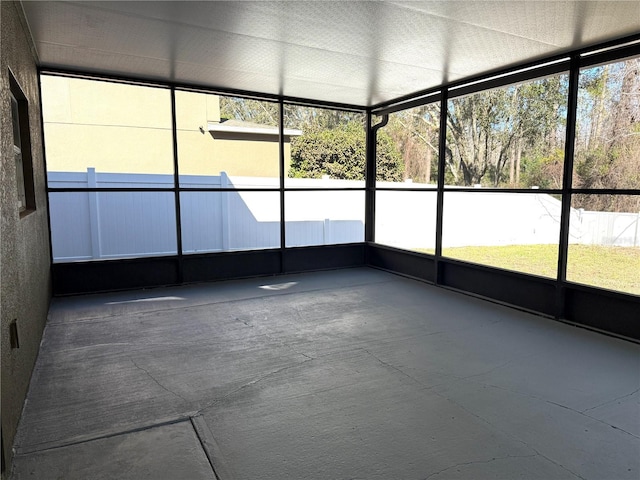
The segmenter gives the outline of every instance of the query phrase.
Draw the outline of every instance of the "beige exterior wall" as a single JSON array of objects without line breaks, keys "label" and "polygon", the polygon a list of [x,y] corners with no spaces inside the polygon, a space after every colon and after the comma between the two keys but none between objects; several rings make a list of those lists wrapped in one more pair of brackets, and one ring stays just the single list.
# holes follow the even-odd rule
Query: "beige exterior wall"
[{"label": "beige exterior wall", "polygon": [[[171,128],[171,111],[170,90],[59,77],[46,76],[42,78],[44,124],[47,149],[47,166],[49,171],[85,171],[91,166],[98,172],[166,174],[173,174],[173,152]],[[216,138],[207,130],[208,122],[220,122],[219,96],[178,90],[176,94],[176,118],[178,134],[178,153],[180,173],[190,175],[218,175],[223,171],[232,176],[279,177],[279,143],[276,135],[249,135],[238,139]],[[290,156],[290,143],[285,143],[285,163],[288,167]]]},{"label": "beige exterior wall", "polygon": [[170,92],[165,89],[149,88],[105,82],[96,82],[60,77],[42,76],[44,129],[47,152],[47,168],[51,171],[86,171],[89,166],[100,172],[155,173],[171,173],[173,169],[173,153],[171,133],[171,113]]}]

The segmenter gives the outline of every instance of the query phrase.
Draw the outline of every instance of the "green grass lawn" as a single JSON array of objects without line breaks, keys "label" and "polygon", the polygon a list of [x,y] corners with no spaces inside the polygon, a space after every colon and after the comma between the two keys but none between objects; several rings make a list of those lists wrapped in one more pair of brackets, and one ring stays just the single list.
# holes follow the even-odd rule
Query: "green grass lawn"
[{"label": "green grass lawn", "polygon": [[[612,247],[589,245],[569,245],[567,280],[574,282],[640,295],[640,247]],[[515,245],[512,246],[443,248],[443,256],[535,275],[556,278],[558,245]],[[416,249],[426,253],[433,253],[433,250]]]},{"label": "green grass lawn", "polygon": [[567,280],[605,288],[640,295],[640,247],[610,247],[586,245],[570,245],[568,255]]}]

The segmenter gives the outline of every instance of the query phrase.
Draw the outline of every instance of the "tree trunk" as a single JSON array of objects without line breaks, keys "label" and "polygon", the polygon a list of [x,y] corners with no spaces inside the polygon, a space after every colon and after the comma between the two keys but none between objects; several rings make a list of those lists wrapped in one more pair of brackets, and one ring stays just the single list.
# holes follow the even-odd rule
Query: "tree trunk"
[{"label": "tree trunk", "polygon": [[624,136],[629,134],[629,126],[640,119],[634,117],[634,113],[633,104],[634,98],[637,94],[638,82],[640,75],[640,62],[637,60],[628,60],[625,64],[622,74],[623,74],[619,103],[613,111],[613,142],[619,136]]},{"label": "tree trunk", "polygon": [[609,65],[604,65],[601,78],[602,86],[598,91],[598,95],[594,98],[594,104],[591,115],[591,125],[587,147],[590,151],[596,149],[601,143],[600,139],[602,134],[602,125],[605,115],[605,101],[608,91],[607,84],[609,73]]},{"label": "tree trunk", "polygon": [[514,187],[515,173],[515,158],[516,148],[515,143],[517,143],[517,139],[512,146],[511,150],[511,154],[509,160],[509,182],[510,186]]},{"label": "tree trunk", "polygon": [[516,149],[515,156],[515,181],[516,187],[520,187],[520,173],[521,165],[522,147],[522,143],[520,139],[516,139],[515,144]]}]

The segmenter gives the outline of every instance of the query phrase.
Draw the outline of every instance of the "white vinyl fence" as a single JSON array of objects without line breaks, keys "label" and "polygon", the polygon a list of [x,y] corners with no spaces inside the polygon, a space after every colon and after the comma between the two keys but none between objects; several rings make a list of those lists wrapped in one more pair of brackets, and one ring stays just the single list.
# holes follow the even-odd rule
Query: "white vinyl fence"
[{"label": "white vinyl fence", "polygon": [[[53,252],[55,262],[177,254],[174,192],[129,192],[50,192],[50,205]],[[476,245],[555,244],[559,237],[560,201],[546,194],[511,194],[446,192],[444,199],[443,245],[447,247]],[[180,199],[183,253],[195,253],[280,247],[280,191],[208,192],[182,191]],[[286,191],[285,196],[285,232],[287,247],[357,242],[364,240],[365,195],[363,191]],[[406,248],[435,248],[436,195],[432,192],[399,191],[378,191],[376,199],[376,242]],[[628,246],[640,246],[639,227],[640,214],[591,212],[573,210],[569,241],[576,243]],[[49,186],[72,188],[99,187],[144,189],[173,187],[173,175],[96,173],[91,167],[87,172],[49,172]],[[223,172],[218,176],[180,176],[182,188],[278,188],[278,178],[230,177]],[[364,182],[322,179],[287,179],[287,188],[364,188]]]},{"label": "white vinyl fence", "polygon": [[[117,258],[136,256],[169,255],[177,253],[175,202],[173,192],[135,191],[131,192],[50,192],[50,205],[53,254],[56,262]],[[198,253],[280,247],[280,192],[276,191],[204,192],[182,191],[180,199],[183,253]],[[364,240],[364,191],[311,191],[307,192],[287,192],[285,226],[287,247],[360,242]],[[48,172],[49,186],[53,188],[170,188],[174,186],[173,175],[96,173],[92,167],[86,172]],[[218,176],[180,176],[181,188],[278,188],[279,178],[229,177],[223,172]],[[343,182],[331,180],[286,179],[289,187],[364,187],[364,182]]]},{"label": "white vinyl fence", "polygon": [[[521,194],[477,192],[461,192],[453,188],[445,190],[443,205],[443,247],[558,244],[560,232],[561,201],[550,195],[534,193]],[[378,183],[379,186],[408,189],[404,191],[378,191],[376,195],[376,242],[408,249],[435,249],[436,202],[438,197],[435,192],[414,191],[409,188],[426,185],[387,183]],[[640,212],[632,213],[587,211],[572,208],[569,233],[569,243],[576,244],[633,247],[640,247]]]},{"label": "white vinyl fence", "polygon": [[640,212],[636,213],[604,212],[585,211],[581,209],[576,210],[572,210],[571,223],[571,235],[570,242],[584,244],[593,244],[619,246],[629,246],[636,247],[640,246]]},{"label": "white vinyl fence", "polygon": [[[443,246],[447,247],[537,244],[557,244],[559,240],[559,230],[561,209],[559,201],[546,194],[520,194],[446,191],[444,195],[443,212]],[[405,191],[378,191],[376,198],[376,242],[408,249],[435,249],[436,208],[437,197],[435,192]]]}]

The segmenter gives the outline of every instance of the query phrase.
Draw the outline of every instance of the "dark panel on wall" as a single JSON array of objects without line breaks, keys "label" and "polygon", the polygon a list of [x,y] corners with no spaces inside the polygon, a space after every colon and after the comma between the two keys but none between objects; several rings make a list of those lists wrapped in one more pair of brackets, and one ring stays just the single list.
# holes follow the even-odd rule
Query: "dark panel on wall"
[{"label": "dark panel on wall", "polygon": [[246,277],[278,274],[280,270],[280,250],[264,250],[262,251],[234,252],[217,253],[202,255],[189,255],[183,257],[183,276],[184,282],[192,282],[211,281]]},{"label": "dark panel on wall", "polygon": [[[270,275],[282,273],[281,262],[281,250],[270,250],[235,252],[226,252],[198,255],[182,256],[182,280],[180,280],[178,257],[164,257],[53,264],[54,295],[64,295],[141,288],[176,284]],[[364,265],[364,244],[348,244],[326,246],[294,248],[285,250],[284,272],[294,272],[358,266]]]},{"label": "dark panel on wall", "polygon": [[98,262],[84,262],[60,264],[52,264],[54,294],[63,295],[117,290],[121,290],[169,285],[178,283],[178,257],[163,257],[161,258],[152,258],[102,261]]},{"label": "dark panel on wall", "polygon": [[368,244],[367,247],[367,263],[372,266],[388,270],[419,279],[434,283],[435,281],[435,261],[433,257],[422,254],[402,250],[384,246]]},{"label": "dark panel on wall", "polygon": [[565,289],[565,312],[566,320],[635,339],[640,340],[640,297],[629,296],[585,287],[568,285]]},{"label": "dark panel on wall", "polygon": [[365,244],[346,244],[342,245],[333,245],[295,248],[289,248],[284,251],[284,273],[339,268],[361,266],[365,264]]},{"label": "dark panel on wall", "polygon": [[441,284],[450,287],[479,295],[515,306],[550,315],[555,315],[555,296],[556,290],[554,281],[482,266],[448,261],[443,259],[439,264],[441,268]]}]

